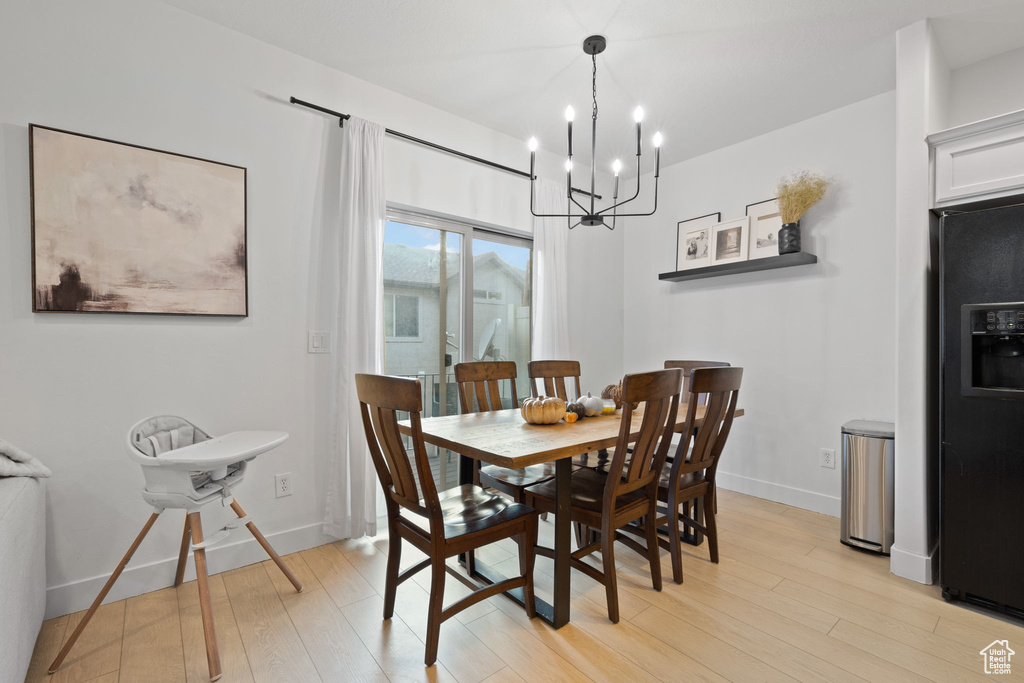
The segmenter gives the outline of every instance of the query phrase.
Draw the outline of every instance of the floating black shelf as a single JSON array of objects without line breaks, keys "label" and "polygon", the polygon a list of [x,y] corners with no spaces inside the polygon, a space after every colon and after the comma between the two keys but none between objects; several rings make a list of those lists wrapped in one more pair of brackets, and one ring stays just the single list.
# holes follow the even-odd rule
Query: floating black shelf
[{"label": "floating black shelf", "polygon": [[805,252],[796,253],[704,267],[680,271],[661,273],[659,279],[665,281],[678,282],[727,275],[813,264],[817,262],[817,257],[813,254]]}]

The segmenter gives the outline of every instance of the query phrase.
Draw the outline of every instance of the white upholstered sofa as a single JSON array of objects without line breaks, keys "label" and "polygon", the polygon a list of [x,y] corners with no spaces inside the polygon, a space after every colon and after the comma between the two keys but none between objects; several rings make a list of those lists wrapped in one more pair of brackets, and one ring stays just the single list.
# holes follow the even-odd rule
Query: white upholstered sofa
[{"label": "white upholstered sofa", "polygon": [[46,592],[45,540],[46,533],[45,514],[45,485],[42,479],[28,477],[0,477],[0,681],[24,681],[45,610]]}]

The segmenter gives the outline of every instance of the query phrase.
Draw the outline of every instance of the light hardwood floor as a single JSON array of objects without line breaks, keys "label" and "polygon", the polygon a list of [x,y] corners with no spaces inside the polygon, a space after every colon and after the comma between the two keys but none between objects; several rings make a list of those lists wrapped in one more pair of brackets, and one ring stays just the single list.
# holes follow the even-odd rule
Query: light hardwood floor
[{"label": "light hardwood floor", "polygon": [[[270,561],[212,576],[211,587],[225,681],[277,682],[288,681],[664,681],[964,681],[985,679],[979,651],[995,639],[1010,639],[1011,646],[1024,647],[1024,627],[942,601],[938,588],[902,580],[888,573],[888,559],[852,550],[838,543],[838,519],[723,490],[720,497],[721,564],[710,564],[705,547],[686,547],[683,586],[667,580],[661,594],[651,590],[645,559],[620,546],[617,554],[622,621],[615,626],[606,619],[603,587],[574,571],[571,624],[556,632],[500,596],[475,606],[442,625],[438,665],[423,668],[429,571],[399,587],[395,618],[385,623],[381,618],[387,538],[346,540],[285,557],[306,587],[298,595]],[[118,683],[207,681],[207,672],[196,586],[193,582],[103,606],[57,675],[49,678],[44,671],[81,616],[81,612],[46,621],[38,639],[27,681]],[[509,542],[484,549],[479,556],[515,574],[515,546]],[[538,594],[549,593],[552,563],[539,557],[536,575]],[[469,590],[452,578],[448,579],[446,604]],[[409,566],[422,557],[407,544],[402,565]],[[542,542],[550,542],[552,523],[542,521]],[[1016,680],[1024,680],[1024,654],[1017,672]],[[666,578],[670,576],[668,556],[662,555]]]}]

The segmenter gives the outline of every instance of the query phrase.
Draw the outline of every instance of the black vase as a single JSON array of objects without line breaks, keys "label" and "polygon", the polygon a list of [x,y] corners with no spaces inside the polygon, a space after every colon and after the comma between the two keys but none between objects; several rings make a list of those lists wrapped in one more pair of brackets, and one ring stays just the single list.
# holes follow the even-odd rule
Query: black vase
[{"label": "black vase", "polygon": [[787,223],[782,226],[778,233],[778,246],[780,255],[792,253],[797,253],[801,251],[801,239],[799,222]]}]

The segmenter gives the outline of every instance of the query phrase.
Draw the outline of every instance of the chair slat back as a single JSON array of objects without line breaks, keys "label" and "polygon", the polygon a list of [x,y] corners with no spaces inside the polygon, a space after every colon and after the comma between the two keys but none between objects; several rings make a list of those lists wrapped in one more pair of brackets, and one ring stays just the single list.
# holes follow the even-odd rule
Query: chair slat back
[{"label": "chair slat back", "polygon": [[[682,371],[678,369],[667,369],[658,371],[628,375],[623,378],[622,400],[623,404],[619,436],[610,466],[605,492],[605,504],[613,509],[615,500],[620,495],[648,486],[656,486],[663,466],[666,461],[679,406]],[[643,404],[643,416],[638,436],[632,447],[632,453],[627,464],[627,448],[632,425],[634,403]]]},{"label": "chair slat back", "polygon": [[[687,420],[673,463],[671,478],[678,485],[680,474],[704,470],[706,479],[713,481],[719,459],[732,426],[743,370],[737,367],[706,367],[692,370]],[[698,394],[706,396],[706,408],[703,420],[694,437],[693,425],[697,403],[695,399]]]},{"label": "chair slat back", "polygon": [[[731,363],[716,361],[684,360],[668,360],[664,362],[664,368],[678,368],[684,371],[682,391],[684,402],[689,391],[690,385],[691,372],[695,369],[701,367],[729,367]],[[698,405],[704,405],[707,397],[699,393],[696,397]]]},{"label": "chair slat back", "polygon": [[[517,372],[515,363],[511,361],[482,361],[478,362],[459,363],[455,367],[455,377],[458,387],[462,414],[503,410],[500,392],[499,381],[508,380],[511,387],[512,407],[518,407],[516,384]],[[474,409],[474,397],[476,406]]]},{"label": "chair slat back", "polygon": [[[421,515],[440,518],[440,507],[437,493],[422,437],[420,414],[422,407],[420,380],[379,375],[355,374],[356,384],[365,435],[373,462],[390,508],[392,504],[407,508]],[[405,448],[398,424],[401,412],[408,412],[412,429],[411,447],[415,460],[415,466]]]},{"label": "chair slat back", "polygon": [[[530,380],[531,393],[535,397],[542,396],[557,397],[569,402],[580,397],[580,362],[571,360],[541,360],[529,362],[528,369]],[[571,396],[567,390],[567,380],[571,379],[574,383],[574,392]],[[543,391],[540,390],[538,385],[543,385]]]}]

